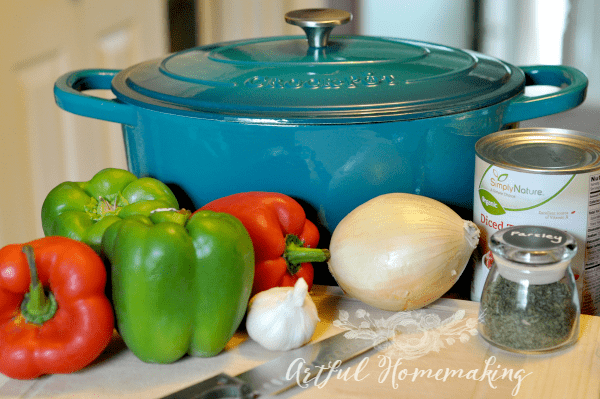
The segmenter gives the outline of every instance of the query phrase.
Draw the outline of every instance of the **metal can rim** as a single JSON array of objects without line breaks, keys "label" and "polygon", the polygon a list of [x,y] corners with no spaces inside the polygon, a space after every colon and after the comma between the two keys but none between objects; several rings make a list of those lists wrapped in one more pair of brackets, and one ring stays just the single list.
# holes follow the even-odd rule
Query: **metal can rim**
[{"label": "metal can rim", "polygon": [[[485,136],[478,140],[475,146],[476,155],[486,162],[506,169],[529,173],[544,174],[574,174],[587,173],[600,170],[600,137],[592,134],[567,129],[551,128],[520,128],[500,131]],[[552,144],[556,146],[562,146],[566,148],[579,150],[579,155],[585,160],[577,162],[573,162],[569,165],[543,166],[535,165],[530,162],[519,162],[509,155],[514,153],[515,149],[526,150],[525,146],[532,147],[538,144]],[[560,159],[553,159],[553,161],[560,161]]]}]

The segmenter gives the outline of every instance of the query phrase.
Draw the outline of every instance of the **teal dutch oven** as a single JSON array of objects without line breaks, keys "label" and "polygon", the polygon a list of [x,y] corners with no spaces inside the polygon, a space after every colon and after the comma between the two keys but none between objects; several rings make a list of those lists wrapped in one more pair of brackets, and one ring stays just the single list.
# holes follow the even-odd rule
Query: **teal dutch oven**
[{"label": "teal dutch oven", "polygon": [[[351,15],[340,10],[299,10],[286,14],[286,20],[305,29],[305,36],[274,37],[216,44],[194,48],[120,70],[90,69],[71,72],[56,80],[55,96],[58,106],[71,113],[122,124],[128,167],[135,175],[156,177],[187,195],[195,208],[222,196],[244,191],[268,191],[284,193],[297,199],[324,231],[332,232],[341,219],[357,206],[378,195],[393,192],[408,192],[434,198],[456,209],[465,218],[471,218],[474,183],[475,141],[490,133],[517,126],[518,122],[572,109],[584,101],[588,80],[582,72],[567,66],[515,66],[486,55],[430,43],[381,37],[329,35],[332,28],[351,19]],[[527,96],[524,88],[536,85],[552,85],[558,89],[550,94]],[[93,89],[113,90],[115,99],[105,99],[84,93]]]}]

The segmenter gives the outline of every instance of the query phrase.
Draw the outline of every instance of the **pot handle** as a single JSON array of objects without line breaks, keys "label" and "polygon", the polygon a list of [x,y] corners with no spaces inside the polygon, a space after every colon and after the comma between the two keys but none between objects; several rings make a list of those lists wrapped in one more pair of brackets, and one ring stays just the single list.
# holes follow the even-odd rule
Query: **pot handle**
[{"label": "pot handle", "polygon": [[61,76],[55,83],[54,89],[55,101],[59,107],[69,112],[79,115],[112,122],[128,125],[135,125],[137,121],[137,114],[133,107],[116,99],[106,99],[94,96],[83,94],[82,92],[88,90],[110,90],[112,80],[120,70],[104,69],[86,69],[68,73]]},{"label": "pot handle", "polygon": [[537,118],[562,112],[576,107],[584,101],[588,84],[588,79],[584,73],[575,68],[558,65],[541,65],[519,67],[525,73],[527,86],[541,85],[554,86],[560,88],[558,91],[537,96],[527,96],[523,94],[512,99],[504,113],[503,124],[507,124]]}]

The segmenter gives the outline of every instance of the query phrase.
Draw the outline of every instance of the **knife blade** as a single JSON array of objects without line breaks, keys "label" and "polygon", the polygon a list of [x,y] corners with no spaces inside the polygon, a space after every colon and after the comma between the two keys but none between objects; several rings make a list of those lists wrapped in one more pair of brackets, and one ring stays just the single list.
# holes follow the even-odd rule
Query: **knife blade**
[{"label": "knife blade", "polygon": [[378,340],[357,338],[347,339],[344,331],[331,337],[287,352],[279,357],[233,377],[223,373],[164,397],[162,399],[198,399],[221,398],[234,398],[251,399],[278,394],[301,383],[305,384],[333,369],[338,368],[344,363],[368,351],[386,340]]}]

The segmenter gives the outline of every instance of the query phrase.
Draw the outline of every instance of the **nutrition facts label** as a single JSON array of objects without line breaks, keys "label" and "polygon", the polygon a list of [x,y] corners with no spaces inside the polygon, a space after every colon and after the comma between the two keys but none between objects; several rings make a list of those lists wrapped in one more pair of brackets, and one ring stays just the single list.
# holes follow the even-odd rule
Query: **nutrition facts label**
[{"label": "nutrition facts label", "polygon": [[584,281],[584,291],[582,307],[582,311],[589,314],[597,314],[600,307],[600,174],[589,175],[589,192],[587,234]]}]

